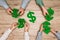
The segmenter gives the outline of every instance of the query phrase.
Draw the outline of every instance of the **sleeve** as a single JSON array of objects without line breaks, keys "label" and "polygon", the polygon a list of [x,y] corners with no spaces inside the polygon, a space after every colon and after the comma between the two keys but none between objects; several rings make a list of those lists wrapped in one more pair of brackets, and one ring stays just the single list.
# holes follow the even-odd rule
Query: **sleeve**
[{"label": "sleeve", "polygon": [[44,6],[44,4],[42,0],[36,0],[36,4],[38,4],[40,6]]},{"label": "sleeve", "polygon": [[38,32],[37,35],[37,36],[36,40],[42,40],[42,32]]},{"label": "sleeve", "polygon": [[60,32],[56,32],[58,33],[55,33],[56,38],[59,40],[60,40]]},{"label": "sleeve", "polygon": [[22,0],[21,8],[22,7],[24,10],[26,8],[30,1],[31,0]]},{"label": "sleeve", "polygon": [[3,8],[8,9],[9,7],[6,1],[7,0],[0,0],[0,6],[5,7]]},{"label": "sleeve", "polygon": [[24,36],[25,40],[29,40],[29,33],[27,32],[26,31]]},{"label": "sleeve", "polygon": [[11,32],[13,30],[8,29],[8,31],[7,29],[1,37],[0,40],[6,40]]}]

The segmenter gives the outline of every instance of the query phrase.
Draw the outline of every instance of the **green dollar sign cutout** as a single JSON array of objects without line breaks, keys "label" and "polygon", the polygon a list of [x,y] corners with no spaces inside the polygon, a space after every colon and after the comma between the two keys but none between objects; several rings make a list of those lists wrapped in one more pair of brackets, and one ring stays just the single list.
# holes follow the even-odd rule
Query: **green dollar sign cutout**
[{"label": "green dollar sign cutout", "polygon": [[43,21],[43,26],[44,30],[43,30],[47,35],[50,31],[50,22],[46,21],[44,23]]},{"label": "green dollar sign cutout", "polygon": [[29,18],[31,19],[29,21],[34,23],[36,21],[36,17],[32,15],[35,13],[30,11],[29,11],[27,15],[28,19]]},{"label": "green dollar sign cutout", "polygon": [[52,8],[48,8],[50,9],[47,9],[48,13],[45,17],[46,20],[49,21],[53,19],[54,11]]},{"label": "green dollar sign cutout", "polygon": [[52,8],[48,8],[50,9],[47,9],[48,13],[45,17],[46,21],[44,23],[43,21],[43,26],[44,30],[43,30],[47,35],[49,33],[51,29],[50,26],[51,25],[50,21],[53,19],[54,11]]},{"label": "green dollar sign cutout", "polygon": [[13,9],[12,10],[12,14],[11,12],[12,16],[12,17],[16,18],[20,16],[20,14],[18,12],[19,10],[15,8]]},{"label": "green dollar sign cutout", "polygon": [[18,28],[23,28],[26,22],[24,19],[20,18],[19,20],[18,18]]}]

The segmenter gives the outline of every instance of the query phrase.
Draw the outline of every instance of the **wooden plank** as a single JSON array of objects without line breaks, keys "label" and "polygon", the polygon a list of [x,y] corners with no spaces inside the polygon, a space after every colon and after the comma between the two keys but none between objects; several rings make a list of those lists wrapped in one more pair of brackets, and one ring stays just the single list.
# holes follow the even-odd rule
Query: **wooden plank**
[{"label": "wooden plank", "polygon": [[[35,40],[37,33],[37,32],[39,29],[40,24],[44,21],[45,21],[45,20],[41,12],[40,8],[36,5],[35,0],[31,0],[31,1],[26,9],[25,13],[22,17],[18,17],[21,18],[25,18],[25,19],[30,25],[29,33],[30,35],[30,40]],[[56,31],[60,31],[60,7],[59,3],[60,5],[60,0],[43,0],[45,4],[45,6],[46,8],[51,7],[55,10],[54,18],[51,22],[51,26],[52,28],[58,30]],[[2,35],[6,29],[8,29],[13,22],[17,22],[18,18],[17,17],[17,19],[11,17],[11,15],[7,15],[7,13],[3,7],[0,7],[0,36],[2,36]],[[9,36],[7,40],[24,40],[24,29],[25,28],[21,29],[16,28]],[[7,2],[11,8],[18,8],[19,10],[21,3],[22,0],[7,0]],[[29,19],[27,17],[27,11],[28,13],[30,9],[31,10],[35,12],[35,15],[37,18],[36,22],[34,23],[29,22]],[[47,35],[44,33],[43,32],[43,36],[42,40],[57,40],[55,36],[54,35],[50,33]],[[32,6],[32,4],[33,4],[33,5]]]}]

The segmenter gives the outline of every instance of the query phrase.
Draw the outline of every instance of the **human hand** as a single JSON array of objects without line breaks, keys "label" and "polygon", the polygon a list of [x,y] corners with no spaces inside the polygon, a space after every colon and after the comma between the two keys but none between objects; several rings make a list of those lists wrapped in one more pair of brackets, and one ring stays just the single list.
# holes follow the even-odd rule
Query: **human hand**
[{"label": "human hand", "polygon": [[21,17],[23,15],[25,10],[22,8],[20,8],[18,14],[19,12]]},{"label": "human hand", "polygon": [[25,30],[23,31],[28,32],[29,30],[29,24],[27,22],[25,25]]},{"label": "human hand", "polygon": [[8,14],[11,15],[12,9],[10,8],[8,8],[7,11]]},{"label": "human hand", "polygon": [[46,11],[45,7],[42,7],[42,10],[43,16],[47,16],[45,15],[48,14],[47,9]]},{"label": "human hand", "polygon": [[13,30],[17,27],[18,23],[14,22],[16,23],[11,24],[11,28],[9,29]]}]

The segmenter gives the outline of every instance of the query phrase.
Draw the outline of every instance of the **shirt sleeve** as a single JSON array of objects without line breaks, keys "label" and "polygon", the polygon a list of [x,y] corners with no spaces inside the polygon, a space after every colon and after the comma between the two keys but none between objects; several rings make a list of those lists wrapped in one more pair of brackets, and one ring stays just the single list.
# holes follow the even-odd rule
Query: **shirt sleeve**
[{"label": "shirt sleeve", "polygon": [[6,1],[7,0],[0,0],[0,6],[5,7],[3,8],[8,9],[9,7]]},{"label": "shirt sleeve", "polygon": [[55,37],[56,36],[58,40],[60,40],[60,32],[56,32],[58,33],[55,33]]},{"label": "shirt sleeve", "polygon": [[24,10],[26,8],[30,1],[31,0],[22,0],[21,8],[22,7]]},{"label": "shirt sleeve", "polygon": [[40,6],[44,6],[44,4],[42,0],[36,0],[36,4],[38,4]]},{"label": "shirt sleeve", "polygon": [[29,40],[29,33],[27,32],[25,32],[25,37],[24,35],[25,40]]},{"label": "shirt sleeve", "polygon": [[1,37],[0,40],[6,40],[11,32],[13,30],[8,29],[8,31],[7,29]]}]

